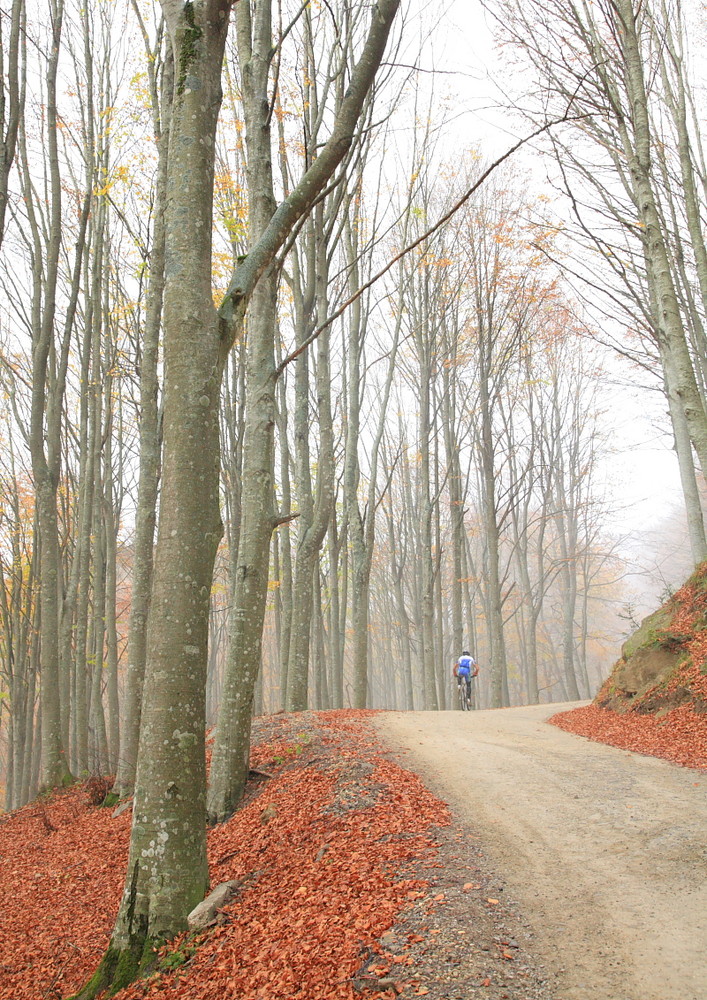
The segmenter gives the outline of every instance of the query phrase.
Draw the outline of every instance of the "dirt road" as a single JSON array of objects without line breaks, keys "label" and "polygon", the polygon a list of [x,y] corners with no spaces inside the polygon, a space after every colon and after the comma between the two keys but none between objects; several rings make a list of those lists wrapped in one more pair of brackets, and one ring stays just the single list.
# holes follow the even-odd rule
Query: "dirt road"
[{"label": "dirt road", "polygon": [[408,751],[401,757],[479,838],[484,853],[505,885],[505,899],[527,919],[536,936],[537,955],[552,976],[552,1000],[707,1000],[707,774],[587,741],[544,723],[549,716],[574,705],[555,705],[466,713],[385,713],[375,718],[391,750]]}]

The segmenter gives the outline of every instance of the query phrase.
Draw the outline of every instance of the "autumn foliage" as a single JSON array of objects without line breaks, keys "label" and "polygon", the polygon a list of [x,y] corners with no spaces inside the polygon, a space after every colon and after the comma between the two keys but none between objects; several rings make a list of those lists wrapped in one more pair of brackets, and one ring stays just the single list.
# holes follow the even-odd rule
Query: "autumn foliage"
[{"label": "autumn foliage", "polygon": [[[227,823],[210,831],[209,858],[212,885],[235,878],[242,886],[220,914],[217,923],[196,940],[185,934],[160,955],[155,974],[118,994],[123,1000],[140,997],[221,1000],[226,997],[317,1000],[353,997],[352,977],[397,915],[425,890],[413,873],[414,862],[434,850],[429,828],[449,822],[447,807],[425,790],[419,779],[382,756],[365,720],[368,713],[346,711],[266,720],[251,764],[273,775],[251,791],[244,807]],[[0,891],[3,901],[0,924],[0,1000],[67,997],[91,975],[107,945],[124,879],[130,822],[129,811],[114,819],[110,810],[91,805],[82,786],[7,816],[0,826]],[[405,992],[405,964],[399,964],[399,992]]]}]

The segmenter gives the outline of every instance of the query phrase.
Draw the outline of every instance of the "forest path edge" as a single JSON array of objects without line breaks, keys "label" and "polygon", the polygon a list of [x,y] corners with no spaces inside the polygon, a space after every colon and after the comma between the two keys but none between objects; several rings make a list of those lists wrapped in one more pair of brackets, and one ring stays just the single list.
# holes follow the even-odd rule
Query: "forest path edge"
[{"label": "forest path edge", "polygon": [[552,970],[560,1000],[704,1000],[707,977],[707,855],[703,841],[707,820],[707,775],[570,735],[544,722],[558,710],[576,707],[577,703],[465,713],[385,713],[375,716],[378,730],[406,765],[419,773],[430,789],[450,804],[457,818],[478,836],[483,852],[507,885],[506,902],[512,899],[535,931],[534,954]]}]

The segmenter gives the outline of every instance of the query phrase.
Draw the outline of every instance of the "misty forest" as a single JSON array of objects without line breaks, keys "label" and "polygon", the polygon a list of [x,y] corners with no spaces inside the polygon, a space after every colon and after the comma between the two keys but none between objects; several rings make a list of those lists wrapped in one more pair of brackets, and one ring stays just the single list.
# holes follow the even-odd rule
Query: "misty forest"
[{"label": "misty forest", "polygon": [[629,633],[707,557],[703,512],[707,443],[707,188],[700,48],[707,30],[702,8],[679,0],[483,0],[483,6],[447,0],[2,0],[0,24],[0,790],[8,812],[46,792],[91,777],[109,778],[113,803],[135,796],[128,874],[109,949],[80,997],[93,997],[136,976],[147,950],[178,933],[208,885],[206,830],[236,812],[248,781],[253,717],[331,709],[449,710],[458,707],[453,665],[464,649],[477,659],[476,709],[593,699]]}]

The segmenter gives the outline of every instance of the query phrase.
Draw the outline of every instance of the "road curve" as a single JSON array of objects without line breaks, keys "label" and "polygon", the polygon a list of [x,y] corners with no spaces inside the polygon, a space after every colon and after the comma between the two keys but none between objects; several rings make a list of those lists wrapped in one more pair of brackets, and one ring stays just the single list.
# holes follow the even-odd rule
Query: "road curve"
[{"label": "road curve", "polygon": [[707,1000],[707,774],[585,740],[545,723],[551,715],[577,704],[535,706],[492,711],[383,713],[374,718],[390,749],[404,752],[404,765],[418,772],[429,786],[479,838],[480,846],[506,887],[506,894],[534,931],[538,957],[551,975],[555,1000]]}]

